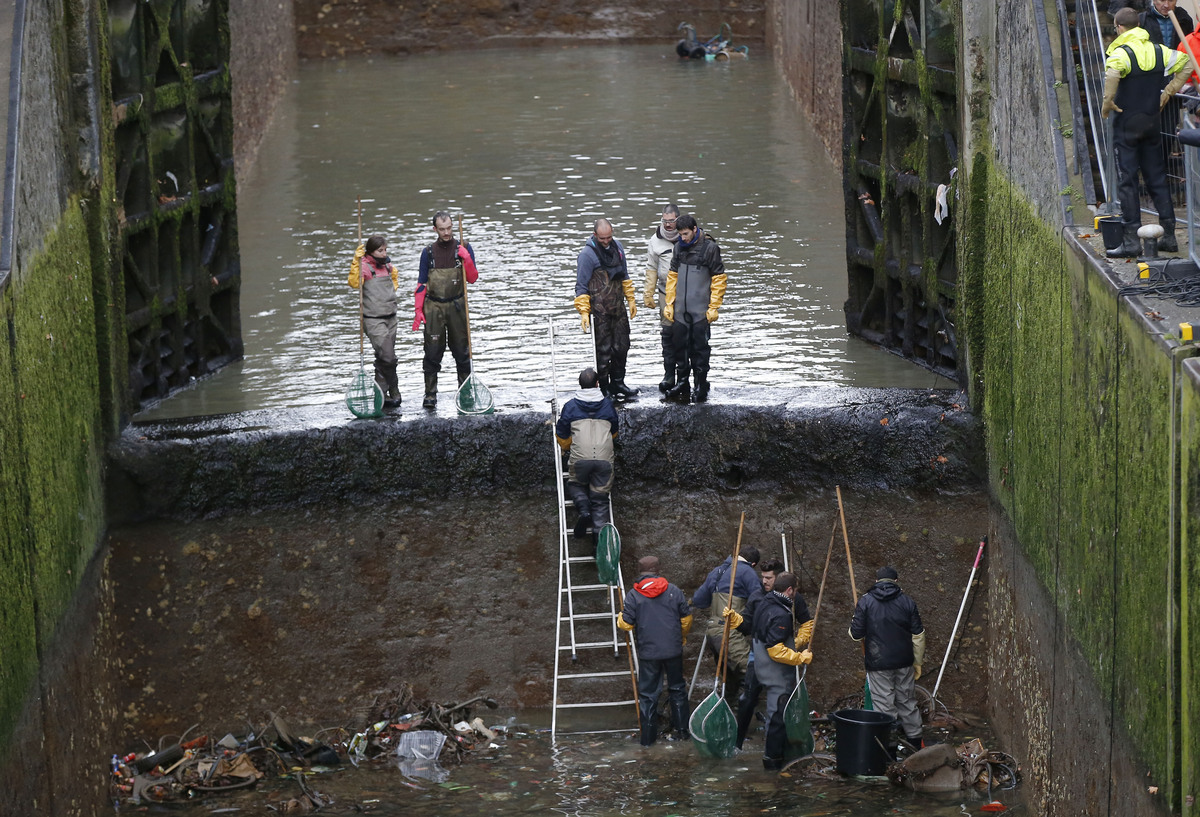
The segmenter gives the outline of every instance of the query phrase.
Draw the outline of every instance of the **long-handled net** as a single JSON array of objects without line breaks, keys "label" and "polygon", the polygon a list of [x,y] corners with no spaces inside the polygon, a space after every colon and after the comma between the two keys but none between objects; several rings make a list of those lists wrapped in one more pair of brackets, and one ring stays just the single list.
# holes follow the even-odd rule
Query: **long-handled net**
[{"label": "long-handled net", "polygon": [[[696,708],[689,721],[689,729],[694,746],[702,756],[721,758],[731,758],[736,751],[737,725],[736,719],[724,697],[725,675],[731,626],[730,619],[726,617],[713,692]],[[743,511],[732,561],[729,596],[732,601],[745,516]]]},{"label": "long-handled net", "polygon": [[[464,308],[468,346],[469,374],[460,386],[456,395],[456,405],[459,415],[484,415],[493,413],[495,409],[491,392],[474,371],[473,360],[473,350],[471,340],[470,319],[466,277],[464,271],[463,285]],[[463,239],[462,216],[459,216],[459,240],[461,246]]]},{"label": "long-handled net", "polygon": [[610,585],[617,585],[620,581],[619,568],[621,545],[620,535],[615,525],[608,523],[601,527],[597,534],[596,551],[596,564],[600,582]]},{"label": "long-handled net", "polygon": [[[383,411],[384,395],[378,384],[365,368],[364,345],[363,290],[361,278],[359,284],[360,301],[358,307],[358,319],[360,338],[360,368],[346,391],[345,399],[348,408],[357,418],[370,418],[382,416]],[[358,231],[359,245],[362,241],[361,197],[358,201]]]}]

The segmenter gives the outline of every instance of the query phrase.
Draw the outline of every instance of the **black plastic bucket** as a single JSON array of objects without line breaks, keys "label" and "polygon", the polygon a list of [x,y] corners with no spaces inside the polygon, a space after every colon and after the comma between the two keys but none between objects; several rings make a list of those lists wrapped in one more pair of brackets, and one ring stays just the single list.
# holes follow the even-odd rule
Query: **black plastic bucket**
[{"label": "black plastic bucket", "polygon": [[1116,249],[1122,245],[1123,241],[1123,223],[1121,217],[1117,216],[1098,217],[1097,222],[1101,231],[1104,248],[1108,250]]},{"label": "black plastic bucket", "polygon": [[844,774],[877,776],[885,774],[886,766],[894,760],[888,743],[888,735],[896,720],[893,716],[874,711],[849,709],[831,713],[830,718],[836,723],[836,750],[837,770]]}]

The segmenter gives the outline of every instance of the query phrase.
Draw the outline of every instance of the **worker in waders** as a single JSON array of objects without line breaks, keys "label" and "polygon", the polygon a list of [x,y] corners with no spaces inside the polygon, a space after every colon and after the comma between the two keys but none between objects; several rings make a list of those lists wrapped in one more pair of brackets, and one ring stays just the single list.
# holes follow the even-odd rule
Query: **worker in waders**
[{"label": "worker in waders", "polygon": [[588,331],[590,319],[593,328],[600,390],[617,401],[635,399],[639,390],[625,385],[627,357],[630,345],[630,319],[636,317],[637,310],[634,286],[629,277],[625,254],[621,243],[613,237],[613,226],[607,219],[601,218],[594,223],[594,231],[577,257],[577,270],[574,305],[580,315],[583,332]]},{"label": "worker in waders", "polygon": [[[741,693],[738,699],[736,710],[737,728],[737,748],[741,749],[748,733],[763,687],[757,678],[753,649],[749,651],[748,664]],[[743,620],[737,630],[751,643],[753,636],[752,626],[757,605],[773,590],[776,576],[784,571],[784,565],[780,559],[769,559],[761,564],[761,571],[762,592],[751,597],[742,612]],[[809,635],[811,636],[812,623],[806,623]]]},{"label": "worker in waders", "polygon": [[[782,769],[787,740],[784,712],[788,699],[797,686],[795,667],[812,662],[812,651],[804,648],[811,638],[813,624],[803,597],[799,595],[797,580],[793,573],[783,572],[776,576],[773,589],[755,606],[755,616],[751,626],[753,635],[752,641],[757,679],[767,690],[767,726],[763,757],[764,770]],[[745,623],[741,615],[727,606],[724,611],[735,628]],[[806,624],[797,630],[796,621],[802,621]]]},{"label": "worker in waders", "polygon": [[668,204],[662,211],[660,223],[648,242],[643,305],[648,309],[658,309],[660,318],[660,336],[665,376],[659,385],[660,392],[667,393],[675,384],[676,371],[672,331],[673,322],[664,316],[666,284],[675,245],[679,238],[676,226],[676,220],[680,211],[676,205]]},{"label": "worker in waders", "polygon": [[688,707],[686,683],[684,679],[682,650],[693,619],[683,592],[660,575],[660,565],[657,557],[647,556],[638,560],[638,575],[624,600],[623,610],[616,620],[619,628],[633,633],[639,661],[637,682],[642,746],[651,746],[657,738],[657,705],[665,675],[670,703],[671,740],[688,740]]},{"label": "worker in waders", "polygon": [[374,379],[384,396],[384,406],[392,409],[401,405],[401,397],[398,384],[395,344],[397,329],[397,304],[395,294],[398,283],[398,273],[388,258],[386,240],[381,236],[372,236],[356,249],[348,277],[348,286],[361,291],[363,331],[370,340],[374,353]]},{"label": "worker in waders", "polygon": [[[672,321],[672,334],[676,373],[675,385],[667,391],[667,399],[685,404],[706,402],[709,392],[710,326],[717,321],[727,284],[727,277],[717,243],[698,226],[695,218],[688,214],[681,214],[675,222],[679,237],[674,250],[666,284],[664,318]],[[690,391],[689,377],[694,377],[695,389]]]},{"label": "worker in waders", "polygon": [[478,275],[473,248],[468,244],[462,244],[454,237],[452,217],[446,211],[438,211],[432,220],[438,239],[426,247],[420,256],[418,282],[415,292],[415,317],[411,330],[416,331],[424,323],[424,354],[423,365],[425,393],[422,405],[428,409],[436,408],[437,383],[443,357],[448,346],[456,364],[458,386],[470,375],[470,367],[464,282],[471,284],[476,282]]},{"label": "worker in waders", "polygon": [[[727,606],[740,613],[746,606],[750,598],[761,593],[761,582],[755,570],[760,557],[759,550],[751,545],[740,548],[736,574],[733,578],[733,591],[730,597],[730,573],[733,563],[732,555],[708,573],[704,581],[693,596],[693,608],[710,611],[706,633],[708,647],[715,659],[719,658],[724,632],[724,621],[720,613]],[[749,637],[735,630],[730,632],[729,644],[726,652],[728,665],[724,697],[732,706],[736,701],[749,664],[750,645]]]},{"label": "worker in waders", "polygon": [[565,404],[555,426],[556,439],[563,451],[569,451],[567,491],[579,514],[574,530],[575,538],[583,537],[588,529],[598,530],[611,520],[609,496],[614,480],[614,442],[619,430],[618,418],[612,403],[598,388],[599,375],[590,367],[583,370],[579,377],[580,390]]},{"label": "worker in waders", "polygon": [[1122,245],[1106,252],[1110,258],[1136,257],[1141,251],[1137,233],[1141,223],[1141,208],[1138,178],[1139,172],[1151,197],[1164,233],[1157,243],[1160,250],[1178,252],[1175,213],[1167,181],[1167,169],[1162,147],[1160,112],[1185,83],[1190,71],[1190,60],[1186,54],[1151,42],[1147,30],[1139,26],[1137,12],[1130,8],[1121,8],[1114,17],[1118,36],[1109,44],[1105,66],[1105,89],[1101,112],[1103,118],[1114,112],[1113,139],[1119,182],[1118,190],[1123,222]]},{"label": "worker in waders", "polygon": [[896,568],[885,566],[878,569],[876,584],[857,603],[849,630],[850,635],[856,642],[865,640],[864,659],[868,685],[875,710],[895,717],[908,742],[918,749],[923,747],[921,716],[916,702],[915,681],[920,678],[925,646],[925,631],[916,603],[900,589]]}]

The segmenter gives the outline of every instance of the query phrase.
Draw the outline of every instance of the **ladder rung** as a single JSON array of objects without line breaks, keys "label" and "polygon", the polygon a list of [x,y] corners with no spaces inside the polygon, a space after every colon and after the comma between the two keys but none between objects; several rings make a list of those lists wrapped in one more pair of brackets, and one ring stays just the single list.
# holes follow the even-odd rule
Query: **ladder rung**
[{"label": "ladder rung", "polygon": [[610,612],[601,612],[597,613],[577,613],[573,616],[561,616],[559,620],[562,622],[589,620],[607,619],[611,620],[615,618],[614,614]]},{"label": "ladder rung", "polygon": [[638,702],[633,699],[621,701],[581,703],[574,703],[566,704],[560,703],[555,706],[559,709],[599,707],[609,707],[634,705]]},{"label": "ladder rung", "polygon": [[[620,644],[612,641],[607,641],[603,642],[577,642],[574,646],[575,649],[580,649],[599,648],[603,647],[608,648],[613,648],[621,646]],[[558,648],[561,651],[568,651],[572,650],[572,645],[565,645]]]},{"label": "ladder rung", "polygon": [[621,676],[628,677],[631,673],[627,670],[619,671],[591,673],[560,674],[558,679],[573,679],[590,678],[617,677]]},{"label": "ladder rung", "polygon": [[606,734],[629,733],[636,733],[638,729],[630,729],[625,729],[600,730],[582,731],[570,731],[558,730],[558,734],[563,735],[593,735]]},{"label": "ladder rung", "polygon": [[573,585],[568,588],[564,587],[562,593],[572,592],[602,590],[611,590],[613,586],[605,584],[593,584],[589,585]]},{"label": "ladder rung", "polygon": [[568,563],[595,562],[595,556],[579,556],[577,557],[568,557]]}]

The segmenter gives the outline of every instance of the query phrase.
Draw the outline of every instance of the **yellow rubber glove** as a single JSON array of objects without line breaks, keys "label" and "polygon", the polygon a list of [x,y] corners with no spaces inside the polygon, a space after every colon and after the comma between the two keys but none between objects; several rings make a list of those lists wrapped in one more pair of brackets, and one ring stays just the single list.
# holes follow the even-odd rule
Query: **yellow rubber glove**
[{"label": "yellow rubber glove", "polygon": [[360,244],[356,249],[351,265],[348,278],[348,283],[351,288],[358,289],[360,285],[361,264],[361,260],[365,254],[365,246]]},{"label": "yellow rubber glove", "polygon": [[783,643],[779,643],[767,648],[767,652],[771,659],[778,663],[793,666],[810,663],[812,659],[812,652],[807,649],[801,652],[796,651],[786,647]]},{"label": "yellow rubber glove", "polygon": [[616,622],[619,629],[628,632],[633,631],[634,627],[633,625],[626,622],[623,617],[623,614],[619,614]]},{"label": "yellow rubber glove", "polygon": [[633,281],[627,278],[622,281],[622,287],[629,310],[630,315],[630,319],[635,318],[637,313],[636,296]]},{"label": "yellow rubber glove", "polygon": [[814,620],[809,620],[800,626],[795,639],[795,648],[798,650],[810,643],[813,631],[814,624]]},{"label": "yellow rubber glove", "polygon": [[647,268],[645,278],[645,286],[643,292],[643,305],[647,308],[652,309],[656,309],[656,303],[654,297],[657,284],[657,271],[652,268]]},{"label": "yellow rubber glove", "polygon": [[1187,80],[1191,73],[1190,58],[1184,56],[1182,60],[1183,65],[1172,77],[1165,87],[1160,96],[1160,111],[1164,108],[1171,97],[1178,93]]},{"label": "yellow rubber glove", "polygon": [[1115,102],[1115,98],[1120,80],[1120,75],[1111,71],[1106,73],[1103,101],[1101,113],[1102,117],[1107,117],[1109,113],[1113,112],[1122,113],[1124,110],[1116,106]]},{"label": "yellow rubber glove", "polygon": [[681,619],[682,640],[682,644],[686,646],[687,638],[693,623],[693,615],[689,614]]},{"label": "yellow rubber glove", "polygon": [[813,658],[813,654],[811,650],[805,649],[800,653],[800,657],[801,663],[806,664],[810,664]]},{"label": "yellow rubber glove", "polygon": [[706,313],[706,317],[709,323],[714,323],[717,319],[717,310],[723,305],[723,300],[727,285],[727,274],[722,273],[712,277],[710,285],[710,301]]},{"label": "yellow rubber glove", "polygon": [[666,321],[673,321],[674,311],[674,303],[676,296],[676,290],[678,274],[676,270],[671,270],[668,274],[665,290],[663,316]]},{"label": "yellow rubber glove", "polygon": [[926,635],[924,630],[920,633],[912,636],[913,649],[914,655],[914,666],[922,665],[926,646]]},{"label": "yellow rubber glove", "polygon": [[742,616],[736,611],[731,608],[727,607],[723,610],[722,616],[730,620],[730,626],[735,629],[741,626],[744,620]]},{"label": "yellow rubber glove", "polygon": [[922,668],[920,664],[914,664],[914,680],[919,680],[921,676],[922,672]]},{"label": "yellow rubber glove", "polygon": [[588,330],[590,313],[590,296],[586,294],[575,296],[574,302],[574,306],[581,316],[581,327],[585,334]]}]

